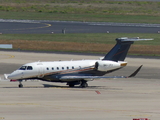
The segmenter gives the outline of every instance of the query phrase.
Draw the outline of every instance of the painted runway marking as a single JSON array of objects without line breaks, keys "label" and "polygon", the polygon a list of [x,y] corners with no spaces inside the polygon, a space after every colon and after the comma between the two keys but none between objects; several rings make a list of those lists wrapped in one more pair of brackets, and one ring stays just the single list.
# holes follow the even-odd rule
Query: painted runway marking
[{"label": "painted runway marking", "polygon": [[9,56],[1,59],[10,59],[16,57],[14,55],[4,54],[0,54],[0,56]]},{"label": "painted runway marking", "polygon": [[94,91],[98,94],[102,94],[98,91]]},{"label": "painted runway marking", "polygon": [[[45,25],[43,26],[36,27],[24,28],[12,29],[3,29],[6,30],[22,30],[31,29],[35,29],[44,28],[52,26],[51,24],[45,23],[37,23],[35,24]],[[34,23],[29,23],[32,24]]]},{"label": "painted runway marking", "polygon": [[40,104],[34,103],[0,103],[0,105],[38,105]]}]

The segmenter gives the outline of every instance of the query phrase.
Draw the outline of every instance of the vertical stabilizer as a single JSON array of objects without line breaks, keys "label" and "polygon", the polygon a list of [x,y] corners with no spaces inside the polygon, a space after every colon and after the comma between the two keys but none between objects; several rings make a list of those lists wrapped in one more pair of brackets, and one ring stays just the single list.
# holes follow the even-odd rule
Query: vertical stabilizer
[{"label": "vertical stabilizer", "polygon": [[132,43],[133,45],[134,41],[149,40],[154,40],[152,39],[139,39],[139,37],[135,38],[130,38],[124,37],[122,38],[118,38],[116,39],[117,43],[116,44],[108,53],[108,55],[107,53],[103,60],[106,60],[117,61],[115,62],[120,61],[124,61],[125,58]]}]

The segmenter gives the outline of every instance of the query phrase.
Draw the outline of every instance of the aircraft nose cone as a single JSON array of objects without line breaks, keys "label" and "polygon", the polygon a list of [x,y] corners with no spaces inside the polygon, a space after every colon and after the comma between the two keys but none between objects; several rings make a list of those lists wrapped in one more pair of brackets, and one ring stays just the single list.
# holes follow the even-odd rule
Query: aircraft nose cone
[{"label": "aircraft nose cone", "polygon": [[8,79],[20,79],[21,77],[21,73],[18,71],[16,71],[8,75]]},{"label": "aircraft nose cone", "polygon": [[15,75],[10,74],[10,76],[9,74],[7,78],[10,79],[15,79]]}]

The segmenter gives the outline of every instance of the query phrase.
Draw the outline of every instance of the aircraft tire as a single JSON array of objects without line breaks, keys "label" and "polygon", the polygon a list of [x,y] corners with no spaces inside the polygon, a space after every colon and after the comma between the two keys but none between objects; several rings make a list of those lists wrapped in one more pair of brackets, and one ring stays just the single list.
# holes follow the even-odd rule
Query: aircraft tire
[{"label": "aircraft tire", "polygon": [[19,88],[23,88],[23,84],[19,84]]},{"label": "aircraft tire", "polygon": [[80,88],[84,88],[88,87],[88,83],[87,82],[83,82],[80,86],[82,87]]},{"label": "aircraft tire", "polygon": [[69,84],[69,87],[74,87],[74,84]]}]

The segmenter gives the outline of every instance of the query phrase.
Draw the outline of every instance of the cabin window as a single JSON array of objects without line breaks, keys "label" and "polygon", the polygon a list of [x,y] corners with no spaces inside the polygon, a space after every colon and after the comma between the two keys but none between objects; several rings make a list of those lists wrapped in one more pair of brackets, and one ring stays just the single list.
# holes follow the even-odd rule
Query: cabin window
[{"label": "cabin window", "polygon": [[73,65],[72,68],[73,69],[74,69]]},{"label": "cabin window", "polygon": [[52,67],[52,70],[54,70],[54,67]]},{"label": "cabin window", "polygon": [[64,69],[64,67],[61,68]]},{"label": "cabin window", "polygon": [[48,66],[46,69],[49,70]]},{"label": "cabin window", "polygon": [[69,69],[69,67],[66,68]]},{"label": "cabin window", "polygon": [[32,66],[28,66],[27,69],[28,70],[33,70]]},{"label": "cabin window", "polygon": [[23,66],[18,69],[20,70],[25,70],[27,66]]},{"label": "cabin window", "polygon": [[57,67],[57,70],[59,70],[59,67]]}]

